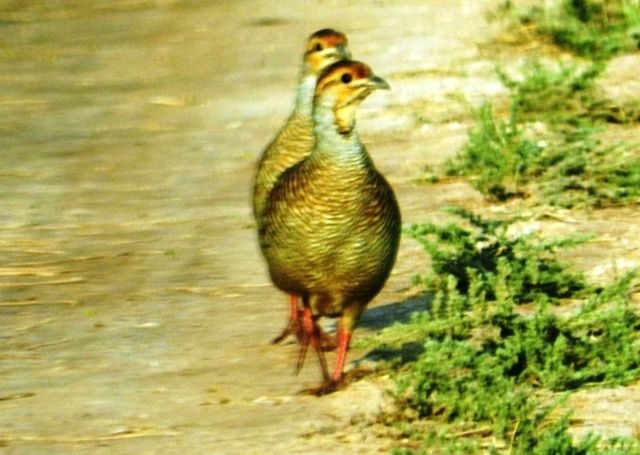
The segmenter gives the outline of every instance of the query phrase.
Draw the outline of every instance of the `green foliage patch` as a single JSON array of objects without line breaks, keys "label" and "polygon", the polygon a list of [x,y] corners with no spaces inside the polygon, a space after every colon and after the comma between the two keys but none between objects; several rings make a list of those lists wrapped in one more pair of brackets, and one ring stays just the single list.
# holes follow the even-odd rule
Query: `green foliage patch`
[{"label": "green foliage patch", "polygon": [[468,295],[471,300],[477,298],[483,301],[512,299],[514,303],[541,302],[557,303],[559,299],[580,296],[591,290],[582,274],[571,271],[569,265],[558,260],[554,255],[558,250],[573,247],[588,240],[590,236],[578,235],[563,239],[543,240],[532,234],[518,236],[508,233],[513,222],[498,220],[486,220],[465,210],[453,208],[448,211],[462,218],[470,227],[451,222],[443,227],[431,223],[411,226],[406,233],[419,242],[432,259],[432,273],[419,279],[427,288],[447,298],[451,280],[455,280],[456,292]]},{"label": "green foliage patch", "polygon": [[[563,0],[548,8],[537,6],[515,13],[522,24],[535,27],[536,32],[543,37],[548,37],[556,45],[577,55],[596,60],[608,59],[620,53],[632,51],[640,46],[640,4],[632,0]],[[508,0],[503,8],[508,11],[514,11],[513,3]]]},{"label": "green foliage patch", "polygon": [[521,69],[521,77],[515,79],[498,68],[498,76],[503,84],[510,90],[511,106],[512,115],[517,116],[518,122],[537,121],[542,116],[546,121],[554,123],[576,123],[576,119],[588,117],[598,103],[594,90],[594,82],[604,69],[604,64],[596,63],[582,67],[566,61],[546,65],[539,60],[534,60],[525,61]]},{"label": "green foliage patch", "polygon": [[[398,324],[378,334],[378,343],[398,346],[417,341],[422,343],[422,351],[398,376],[398,399],[402,406],[415,412],[415,419],[440,421],[444,429],[467,428],[485,428],[497,444],[474,440],[463,442],[447,433],[421,435],[425,444],[434,444],[440,448],[423,453],[474,453],[482,442],[494,454],[509,444],[509,454],[575,454],[640,453],[640,445],[632,440],[601,441],[596,435],[575,443],[568,433],[569,414],[557,416],[565,394],[587,385],[604,384],[609,386],[627,384],[640,378],[640,317],[630,305],[630,290],[637,277],[636,271],[626,274],[610,285],[598,288],[589,284],[583,276],[555,257],[557,250],[572,247],[588,239],[577,236],[559,240],[542,240],[533,235],[514,236],[509,234],[509,222],[484,219],[457,208],[454,213],[462,217],[465,226],[452,223],[442,226],[431,224],[411,226],[406,233],[421,243],[432,259],[433,274],[416,278],[433,297],[429,310],[415,315],[409,324]],[[583,305],[562,309],[565,299],[584,301]]]},{"label": "green foliage patch", "polygon": [[[557,252],[589,240],[578,235],[562,239],[544,239],[534,234],[516,235],[511,221],[487,220],[462,210],[452,211],[463,219],[446,225],[424,224],[410,227],[405,233],[419,242],[431,258],[432,272],[415,278],[429,297],[425,311],[413,315],[409,323],[397,324],[372,337],[380,348],[401,353],[397,397],[400,410],[389,422],[412,442],[394,454],[446,454],[489,453],[569,455],[640,454],[639,436],[606,440],[593,434],[578,442],[568,433],[571,414],[568,403],[571,394],[586,387],[627,385],[640,379],[640,317],[630,298],[640,271],[629,272],[607,286],[597,287],[557,257]],[[531,60],[525,63],[516,77],[498,69],[498,76],[510,94],[506,105],[486,103],[474,111],[474,124],[460,153],[423,181],[438,182],[439,175],[464,176],[489,200],[504,201],[518,196],[535,203],[570,208],[593,208],[640,203],[640,145],[615,141],[616,127],[640,122],[640,101],[619,103],[603,97],[596,83],[609,59],[622,53],[635,52],[640,46],[640,3],[636,0],[561,0],[519,10],[508,0],[502,9],[524,26],[521,30],[554,44],[564,52],[563,59],[553,63]],[[567,62],[567,51],[576,57]]]},{"label": "green foliage patch", "polygon": [[491,104],[484,104],[475,112],[476,122],[469,134],[467,143],[458,155],[446,163],[444,172],[449,175],[467,175],[475,188],[491,200],[504,201],[510,198],[533,196],[535,202],[565,207],[586,207],[593,208],[640,202],[640,147],[620,143],[613,146],[603,144],[597,135],[607,114],[602,101],[593,94],[593,81],[602,69],[597,65],[581,69],[566,63],[547,67],[536,60],[524,65],[521,78],[515,80],[500,72],[501,81],[511,90],[509,113],[505,118],[499,118]]}]

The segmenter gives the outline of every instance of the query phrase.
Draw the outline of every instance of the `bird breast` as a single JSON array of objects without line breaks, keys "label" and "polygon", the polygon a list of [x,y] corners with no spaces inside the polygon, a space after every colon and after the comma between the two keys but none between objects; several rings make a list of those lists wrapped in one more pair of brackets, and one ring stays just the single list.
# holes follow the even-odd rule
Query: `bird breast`
[{"label": "bird breast", "polygon": [[367,157],[364,163],[347,163],[334,160],[308,159],[287,171],[270,196],[264,218],[265,222],[261,237],[263,249],[270,265],[270,273],[275,284],[287,292],[303,295],[326,293],[372,298],[382,287],[395,260],[400,234],[400,213],[393,191],[382,175],[377,172]]}]

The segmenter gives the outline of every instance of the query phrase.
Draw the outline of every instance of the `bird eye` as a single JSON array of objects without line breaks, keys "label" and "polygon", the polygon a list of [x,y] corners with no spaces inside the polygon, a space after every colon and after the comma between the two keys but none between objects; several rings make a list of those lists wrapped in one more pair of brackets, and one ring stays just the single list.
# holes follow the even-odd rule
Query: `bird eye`
[{"label": "bird eye", "polygon": [[352,80],[352,75],[348,73],[343,73],[341,77],[341,81],[346,84],[350,83]]},{"label": "bird eye", "polygon": [[314,46],[314,51],[318,52],[323,50],[323,48],[322,44],[318,43]]}]

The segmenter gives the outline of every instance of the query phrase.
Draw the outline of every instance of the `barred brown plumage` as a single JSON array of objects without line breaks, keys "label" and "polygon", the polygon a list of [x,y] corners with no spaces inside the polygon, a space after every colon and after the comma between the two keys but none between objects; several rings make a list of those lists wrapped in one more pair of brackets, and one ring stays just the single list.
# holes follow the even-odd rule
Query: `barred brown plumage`
[{"label": "barred brown plumage", "polygon": [[[355,130],[355,109],[374,89],[389,89],[388,84],[363,63],[345,60],[329,66],[319,77],[315,91],[313,118],[316,144],[309,156],[284,172],[267,200],[259,235],[262,249],[268,263],[271,277],[275,285],[285,292],[302,297],[304,304],[301,346],[297,367],[301,368],[309,343],[316,349],[324,375],[324,383],[313,392],[324,393],[332,391],[341,383],[345,357],[352,334],[365,307],[382,288],[394,264],[400,240],[401,216],[393,190],[386,180],[376,169]],[[321,316],[339,317],[337,358],[334,372],[330,377],[326,367],[317,320]]]},{"label": "barred brown plumage", "polygon": [[[310,153],[314,143],[312,114],[314,90],[318,74],[327,66],[341,59],[350,57],[347,39],[343,33],[330,29],[322,29],[311,35],[307,40],[300,79],[296,95],[294,110],[283,127],[263,152],[259,161],[254,180],[253,193],[253,211],[258,229],[260,229],[263,211],[269,194],[284,171],[300,161]],[[291,295],[289,322],[281,334],[272,341],[277,344],[291,334],[299,335],[298,304],[296,295]],[[325,336],[325,344],[331,344],[330,340]]]}]

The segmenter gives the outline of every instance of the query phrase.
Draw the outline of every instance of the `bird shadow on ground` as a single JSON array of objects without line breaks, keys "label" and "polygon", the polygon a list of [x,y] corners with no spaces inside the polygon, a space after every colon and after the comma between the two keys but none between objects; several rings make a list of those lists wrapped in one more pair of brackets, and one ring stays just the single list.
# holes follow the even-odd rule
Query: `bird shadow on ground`
[{"label": "bird shadow on ground", "polygon": [[364,312],[357,326],[371,330],[380,330],[397,323],[406,323],[410,321],[413,314],[430,310],[431,295],[425,293],[410,297],[402,301],[389,304],[368,309]]},{"label": "bird shadow on ground", "polygon": [[[408,323],[411,319],[412,315],[430,310],[432,296],[425,293],[397,302],[369,309],[362,316],[359,326],[374,331],[378,331],[397,323],[402,324]],[[402,364],[416,360],[424,350],[423,343],[415,341],[404,343],[400,346],[394,346],[382,345],[371,350],[356,362],[359,364],[371,362],[375,363],[380,362],[385,362],[398,363]]]}]

